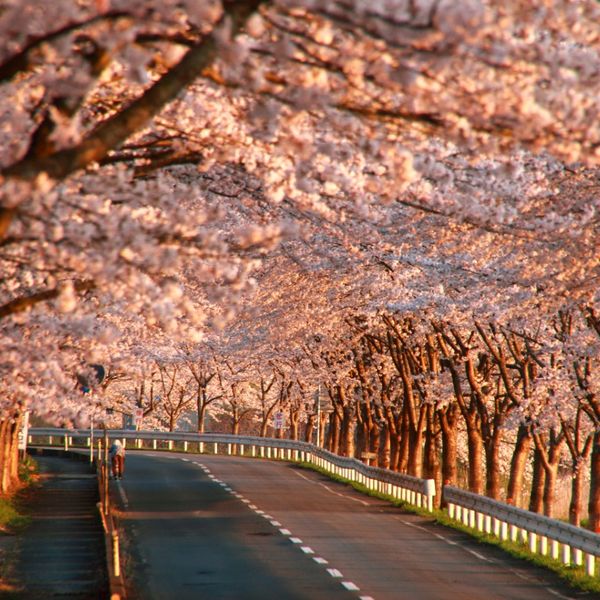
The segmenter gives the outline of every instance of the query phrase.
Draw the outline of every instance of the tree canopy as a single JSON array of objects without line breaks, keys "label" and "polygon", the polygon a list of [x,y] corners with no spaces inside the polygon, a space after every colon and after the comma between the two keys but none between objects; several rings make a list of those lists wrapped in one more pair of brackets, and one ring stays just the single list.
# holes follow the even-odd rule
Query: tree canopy
[{"label": "tree canopy", "polygon": [[[400,377],[409,337],[426,355],[426,336],[436,335],[438,359],[421,363],[422,399],[445,387],[461,399],[454,365],[470,363],[469,345],[489,356],[506,397],[514,391],[510,413],[538,417],[549,394],[540,393],[534,411],[523,362],[555,365],[559,340],[584,390],[597,395],[600,160],[600,6],[597,2],[448,0],[328,1],[105,0],[0,2],[0,332],[1,416],[10,423],[25,409],[58,423],[85,424],[91,408],[76,379],[94,364],[107,365],[107,383],[125,375],[143,377],[152,364],[219,364],[230,379],[211,395],[233,402],[249,396],[269,414],[268,394],[241,388],[235,373],[252,364],[257,382],[277,374],[281,382],[267,393],[292,398],[288,381],[298,381],[297,396],[309,398],[320,382],[331,390],[347,375],[355,382],[347,392],[358,397],[377,384],[384,397],[391,376]],[[520,372],[520,397],[503,374],[502,339],[514,353],[511,373]],[[568,340],[557,331],[560,315],[577,315]],[[598,423],[594,398],[588,405],[590,428]],[[381,368],[361,376],[366,362]],[[394,404],[381,396],[377,406]],[[489,373],[479,361],[479,377]],[[444,371],[445,382],[430,375]]]}]

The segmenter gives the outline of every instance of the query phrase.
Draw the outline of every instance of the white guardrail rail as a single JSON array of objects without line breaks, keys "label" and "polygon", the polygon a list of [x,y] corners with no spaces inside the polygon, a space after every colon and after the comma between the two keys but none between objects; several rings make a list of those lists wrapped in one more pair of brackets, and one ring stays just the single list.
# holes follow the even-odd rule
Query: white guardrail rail
[{"label": "white guardrail rail", "polygon": [[[361,484],[371,490],[385,494],[414,506],[432,511],[435,492],[434,480],[417,478],[385,469],[368,466],[356,459],[338,456],[310,443],[292,440],[223,434],[118,430],[108,430],[109,439],[119,438],[130,448],[235,455],[308,462],[336,475]],[[450,486],[444,486],[443,495],[450,517],[469,527],[497,537],[527,544],[531,552],[547,555],[566,564],[585,565],[586,573],[591,576],[595,574],[596,560],[600,555],[600,535],[578,527]],[[88,447],[93,453],[92,442],[100,443],[105,431],[76,430],[53,428],[30,428],[28,434],[28,443],[34,446]]]}]

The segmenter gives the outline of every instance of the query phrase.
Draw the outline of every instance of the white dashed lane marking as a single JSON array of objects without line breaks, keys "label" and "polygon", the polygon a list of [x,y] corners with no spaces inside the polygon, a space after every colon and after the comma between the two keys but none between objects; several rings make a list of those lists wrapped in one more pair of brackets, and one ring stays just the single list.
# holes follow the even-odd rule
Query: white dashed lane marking
[{"label": "white dashed lane marking", "polygon": [[[245,498],[219,479],[212,475],[208,469],[202,465],[199,465],[211,480],[218,484],[235,497],[239,499],[258,515],[269,521],[272,526],[279,528],[279,532],[288,538],[292,544],[299,545],[303,553],[310,556],[318,565],[325,565],[329,564],[328,560],[319,556],[314,556],[315,552],[310,546],[302,545],[303,541],[299,538],[292,535],[290,530],[282,527],[284,526],[272,516],[261,510],[249,500]],[[304,479],[314,484],[315,483],[325,488],[328,492],[354,501],[369,507],[371,503],[335,491],[322,483],[313,481],[299,473],[295,473]],[[359,591],[359,587],[351,581],[341,581],[341,585],[348,591]],[[333,578],[342,579],[343,575],[338,569],[332,568],[327,568],[327,573]],[[369,596],[361,596],[359,600],[374,600]]]},{"label": "white dashed lane marking", "polygon": [[350,591],[359,591],[360,588],[353,583],[354,582],[347,581],[342,582],[342,584],[343,587]]}]

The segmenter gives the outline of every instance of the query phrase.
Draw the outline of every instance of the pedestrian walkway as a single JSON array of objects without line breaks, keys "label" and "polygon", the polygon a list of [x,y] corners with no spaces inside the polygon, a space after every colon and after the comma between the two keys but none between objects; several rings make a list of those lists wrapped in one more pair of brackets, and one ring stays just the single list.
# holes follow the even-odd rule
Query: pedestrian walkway
[{"label": "pedestrian walkway", "polygon": [[53,454],[33,455],[38,462],[41,479],[41,486],[28,496],[24,508],[32,520],[31,524],[18,538],[11,577],[20,591],[0,593],[0,599],[13,598],[17,600],[64,598],[82,600],[107,598],[107,586],[104,536],[97,507],[98,497],[97,483],[94,471],[86,461],[62,456],[55,452]]}]

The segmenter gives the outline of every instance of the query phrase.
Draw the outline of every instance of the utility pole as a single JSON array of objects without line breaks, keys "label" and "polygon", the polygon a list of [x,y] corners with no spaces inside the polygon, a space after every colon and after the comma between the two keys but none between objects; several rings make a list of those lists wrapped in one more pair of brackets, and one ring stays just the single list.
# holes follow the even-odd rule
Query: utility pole
[{"label": "utility pole", "polygon": [[318,448],[320,445],[320,414],[321,410],[320,403],[320,385],[319,383],[317,390],[317,397],[316,395],[317,403],[317,416],[316,439],[316,444]]}]

